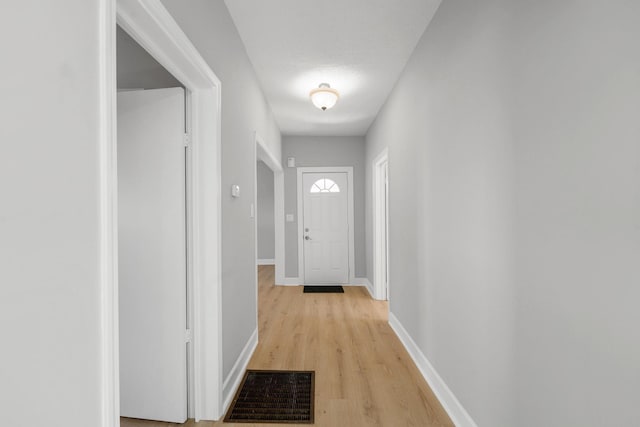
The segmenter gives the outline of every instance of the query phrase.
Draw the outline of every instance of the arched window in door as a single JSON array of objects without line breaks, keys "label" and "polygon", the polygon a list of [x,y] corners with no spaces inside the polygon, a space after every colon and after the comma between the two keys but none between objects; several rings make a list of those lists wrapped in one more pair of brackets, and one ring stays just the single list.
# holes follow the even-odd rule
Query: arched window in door
[{"label": "arched window in door", "polygon": [[333,180],[324,178],[325,179],[320,179],[315,182],[311,187],[310,192],[313,193],[340,193],[340,188]]}]

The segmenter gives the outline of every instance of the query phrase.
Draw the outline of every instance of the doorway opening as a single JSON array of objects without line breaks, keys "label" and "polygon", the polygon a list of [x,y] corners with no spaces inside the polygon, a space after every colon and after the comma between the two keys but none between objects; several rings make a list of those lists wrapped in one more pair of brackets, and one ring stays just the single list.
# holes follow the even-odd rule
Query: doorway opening
[{"label": "doorway opening", "polygon": [[374,260],[374,295],[377,300],[389,300],[389,225],[389,185],[388,150],[385,148],[373,161],[373,228]]},{"label": "doorway opening", "polygon": [[[279,158],[271,151],[262,137],[256,131],[255,135],[255,158],[256,166],[254,204],[257,213],[255,234],[256,238],[256,264],[273,264],[275,268],[275,284],[284,284],[284,250],[284,172]],[[267,220],[264,213],[260,219],[261,203],[258,192],[261,185],[258,181],[261,167],[262,179],[272,179],[272,183],[265,183],[272,195],[272,205],[268,203],[262,204],[263,209],[272,210],[266,214]],[[261,239],[262,232],[266,234],[262,236],[270,239],[266,235],[273,236],[273,243]],[[261,252],[260,245],[264,243],[267,248],[262,249],[266,252]],[[256,291],[258,285],[256,267]],[[268,257],[269,253],[273,253],[273,258]],[[260,231],[259,222],[264,228]],[[270,252],[272,246],[273,252]]]},{"label": "doorway opening", "polygon": [[189,299],[191,285],[188,275],[188,193],[187,178],[191,172],[187,162],[190,148],[185,144],[187,132],[186,92],[181,84],[122,29],[117,27],[117,43],[118,191],[118,256],[120,364],[120,417],[182,423],[187,420],[193,379],[189,378],[193,366],[190,333],[192,321]]},{"label": "doorway opening", "polygon": [[[116,43],[118,36],[117,25],[123,30],[184,87],[180,112],[182,144],[188,141],[189,147],[186,158],[182,162],[182,190],[189,189],[183,209],[178,202],[178,210],[182,210],[182,232],[186,235],[185,252],[189,254],[188,263],[183,254],[185,274],[190,286],[191,316],[186,315],[186,303],[183,307],[182,329],[183,347],[186,340],[191,339],[193,380],[190,386],[188,416],[197,419],[216,420],[220,417],[222,388],[221,360],[220,215],[220,82],[161,3],[150,3],[144,0],[132,0],[125,2],[104,2],[100,17],[101,69],[100,80],[101,121],[100,156],[100,213],[101,229],[100,240],[102,344],[102,390],[103,426],[119,425],[120,411],[120,344],[126,345],[119,332],[120,309],[119,305],[118,268],[119,251],[118,238],[119,223],[118,194],[117,122]],[[189,318],[193,319],[190,338],[184,326]],[[159,250],[154,245],[149,245],[148,252]],[[186,126],[188,137],[184,138]]]},{"label": "doorway opening", "polygon": [[263,161],[258,159],[256,163],[256,199],[255,218],[257,231],[256,234],[257,265],[275,265],[275,213],[274,190],[275,178],[274,173]]}]

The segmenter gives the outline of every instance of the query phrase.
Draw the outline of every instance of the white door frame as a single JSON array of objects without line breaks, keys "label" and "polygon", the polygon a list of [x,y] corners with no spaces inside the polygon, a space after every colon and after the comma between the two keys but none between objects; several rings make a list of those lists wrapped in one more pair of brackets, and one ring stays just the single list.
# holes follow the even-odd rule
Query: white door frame
[{"label": "white door frame", "polygon": [[[275,251],[275,284],[284,284],[285,259],[284,228],[285,213],[284,212],[284,171],[280,161],[270,150],[256,130],[255,135],[255,161],[261,160],[270,168],[274,175],[274,211]],[[254,202],[256,217],[257,217],[257,173],[256,176]],[[255,236],[256,240],[255,244],[256,248],[256,261],[257,259],[257,218],[255,222],[256,229]],[[256,287],[257,285],[257,275],[256,277]]]},{"label": "white door frame", "polygon": [[221,140],[221,83],[159,0],[100,0],[100,10],[98,34],[100,47],[100,158],[99,183],[100,210],[101,320],[102,325],[101,366],[102,390],[102,427],[119,427],[119,378],[118,295],[117,183],[116,64],[116,22],[153,57],[182,83],[187,91],[188,130],[191,136],[189,155],[190,174],[187,178],[190,191],[188,222],[190,231],[188,275],[191,291],[193,317],[192,332],[194,374],[191,416],[199,419],[216,420],[220,418],[222,405],[221,274],[220,264],[221,206],[220,144]]},{"label": "white door frame", "polygon": [[389,277],[388,268],[388,240],[386,245],[383,243],[388,235],[388,201],[387,196],[382,194],[386,191],[383,168],[386,163],[388,174],[388,149],[386,148],[372,161],[373,180],[373,246],[374,254],[373,258],[374,264],[374,297],[378,300],[388,300],[388,283],[384,276]]},{"label": "white door frame", "polygon": [[354,200],[353,167],[297,167],[297,205],[298,239],[298,274],[300,283],[304,284],[305,280],[304,269],[304,264],[303,225],[303,217],[304,207],[303,200],[304,196],[302,178],[304,173],[347,173],[348,187],[348,230],[349,284],[353,284],[355,280],[354,229]]}]

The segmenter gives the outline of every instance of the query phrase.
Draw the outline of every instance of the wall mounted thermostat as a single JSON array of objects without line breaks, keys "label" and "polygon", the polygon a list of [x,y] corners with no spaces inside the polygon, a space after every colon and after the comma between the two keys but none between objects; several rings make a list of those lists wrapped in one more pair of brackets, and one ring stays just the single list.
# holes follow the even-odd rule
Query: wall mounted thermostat
[{"label": "wall mounted thermostat", "polygon": [[287,166],[291,168],[295,167],[295,157],[288,157],[287,160]]},{"label": "wall mounted thermostat", "polygon": [[236,198],[240,197],[240,189],[239,185],[232,185],[231,188],[231,193],[232,197]]}]

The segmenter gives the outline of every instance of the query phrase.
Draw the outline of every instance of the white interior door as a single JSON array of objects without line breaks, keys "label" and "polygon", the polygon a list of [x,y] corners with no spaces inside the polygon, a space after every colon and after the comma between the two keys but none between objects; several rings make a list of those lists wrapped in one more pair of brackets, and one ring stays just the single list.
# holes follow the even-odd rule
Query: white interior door
[{"label": "white interior door", "polygon": [[186,329],[186,230],[185,151],[183,139],[185,127],[185,94],[182,88],[124,92],[118,94],[118,170],[119,274],[120,374],[121,416],[181,423],[187,420],[187,362],[185,337]]},{"label": "white interior door", "polygon": [[345,284],[349,282],[349,232],[348,209],[348,180],[347,173],[341,172],[329,173],[303,173],[303,232],[304,280],[305,284]]}]

